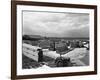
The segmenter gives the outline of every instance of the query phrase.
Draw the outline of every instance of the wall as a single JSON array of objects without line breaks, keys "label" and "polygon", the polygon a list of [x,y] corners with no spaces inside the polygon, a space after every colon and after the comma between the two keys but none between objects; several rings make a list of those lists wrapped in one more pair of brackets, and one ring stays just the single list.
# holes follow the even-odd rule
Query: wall
[{"label": "wall", "polygon": [[[10,49],[11,45],[10,45],[11,43],[11,35],[10,37],[11,33],[11,27],[10,29],[11,25],[11,15],[10,6],[11,8],[10,4],[10,0],[0,0],[0,80],[10,80],[10,69],[11,65],[10,67],[11,63],[10,64],[11,60],[11,54],[10,56],[11,52],[11,47]],[[100,67],[99,69],[100,65],[100,61],[99,63],[100,59],[100,54],[99,54],[98,54],[98,71],[99,74],[98,75],[78,76],[65,77],[51,78],[34,79],[29,79],[32,80],[58,80],[56,79],[61,80],[79,80],[77,79],[82,80],[100,80],[100,75],[99,71],[100,73]],[[41,1],[52,2],[67,3],[86,4],[93,4],[98,5],[98,33],[99,35],[100,34],[100,29],[99,25],[100,27],[99,21],[100,23],[100,16],[99,18],[100,14],[99,16],[100,12],[100,1],[98,0],[35,0],[37,1]],[[100,46],[100,42],[99,42],[98,42],[98,48],[99,49]],[[100,40],[100,38],[98,34],[98,40],[99,41]],[[100,50],[99,50],[98,51],[98,53],[99,53],[100,51]]]}]

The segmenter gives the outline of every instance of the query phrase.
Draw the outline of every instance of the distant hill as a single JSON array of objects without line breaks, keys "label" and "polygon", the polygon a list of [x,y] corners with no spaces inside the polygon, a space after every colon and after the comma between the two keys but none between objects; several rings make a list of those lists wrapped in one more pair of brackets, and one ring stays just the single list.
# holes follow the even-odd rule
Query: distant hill
[{"label": "distant hill", "polygon": [[43,38],[42,36],[38,35],[23,35],[23,40],[39,40]]},{"label": "distant hill", "polygon": [[31,38],[42,38],[42,36],[38,35],[27,35]]},{"label": "distant hill", "polygon": [[75,40],[79,39],[77,40],[85,39],[89,39],[89,37],[45,37],[48,39],[65,39],[70,40],[74,40],[77,39]]},{"label": "distant hill", "polygon": [[34,40],[47,39],[63,39],[72,40],[75,39],[73,40],[77,39],[80,40],[85,39],[89,39],[89,37],[45,37],[38,35],[23,35],[23,40]]}]

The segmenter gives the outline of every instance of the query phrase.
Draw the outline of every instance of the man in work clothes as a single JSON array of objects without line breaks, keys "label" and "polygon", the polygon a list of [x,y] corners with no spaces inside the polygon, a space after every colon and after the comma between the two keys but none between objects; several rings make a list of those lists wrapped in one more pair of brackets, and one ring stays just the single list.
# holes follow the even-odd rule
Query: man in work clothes
[{"label": "man in work clothes", "polygon": [[42,49],[38,49],[37,51],[39,51],[38,54],[38,62],[43,62],[43,53]]}]

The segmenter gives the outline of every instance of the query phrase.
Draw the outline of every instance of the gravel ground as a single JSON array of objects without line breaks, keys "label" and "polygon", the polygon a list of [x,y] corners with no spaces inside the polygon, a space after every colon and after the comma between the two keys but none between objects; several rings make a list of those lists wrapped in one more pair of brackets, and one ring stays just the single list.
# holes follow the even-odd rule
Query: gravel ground
[{"label": "gravel ground", "polygon": [[[22,55],[23,60],[22,61],[22,69],[28,69],[35,68],[33,69],[41,67],[41,64],[29,58],[24,55]],[[52,68],[57,67],[55,63],[55,60],[49,57],[45,56],[44,57],[44,61],[46,64],[48,66]],[[76,66],[70,63],[71,65],[69,66]]]},{"label": "gravel ground", "polygon": [[[37,68],[41,67],[41,64],[37,62],[36,61],[29,58],[24,55],[22,55],[22,69],[26,69]],[[45,56],[43,56],[43,59],[47,66],[52,67],[56,67],[55,60],[52,58]],[[89,65],[89,51],[87,50],[84,57],[80,59],[78,59],[86,65],[86,66]],[[69,66],[77,66],[79,65],[70,63],[71,65]],[[82,65],[79,64],[79,61],[78,63],[81,67]],[[80,54],[79,56],[81,56]]]},{"label": "gravel ground", "polygon": [[[22,68],[24,69],[28,69],[41,67],[41,64],[37,62],[36,61],[29,58],[24,55],[22,55]],[[51,57],[44,56],[43,59],[44,57],[44,61],[48,66],[53,67],[55,67],[56,66],[54,62],[54,59],[50,58]]]},{"label": "gravel ground", "polygon": [[36,68],[40,67],[40,64],[37,62],[23,55],[22,56],[22,69],[27,69]]},{"label": "gravel ground", "polygon": [[79,59],[84,63],[85,63],[87,67],[89,64],[89,52],[88,49],[86,54],[83,58]]}]

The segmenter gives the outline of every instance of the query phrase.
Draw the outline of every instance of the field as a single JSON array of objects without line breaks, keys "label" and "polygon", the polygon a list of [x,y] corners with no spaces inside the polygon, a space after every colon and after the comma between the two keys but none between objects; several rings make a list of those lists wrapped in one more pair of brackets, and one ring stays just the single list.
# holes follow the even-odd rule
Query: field
[{"label": "field", "polygon": [[[51,51],[55,51],[59,54],[62,55],[66,54],[65,55],[69,52],[75,50],[73,49],[80,48],[78,49],[82,48],[85,48],[83,44],[82,43],[82,42],[86,42],[87,44],[88,40],[89,39],[73,39],[75,40],[71,39],[67,39],[63,38],[64,39],[60,38],[45,38],[47,39],[33,40],[23,40],[23,43],[25,43],[29,44],[33,46],[38,46],[42,48],[43,49],[49,49]],[[69,62],[70,63],[66,66],[64,67],[79,66],[84,66],[82,65],[86,66],[89,65],[89,50],[87,50],[84,54],[86,55],[82,56],[84,55],[82,54],[74,53],[70,54],[70,55],[74,54],[72,55],[76,57],[73,58],[76,58],[73,62],[73,60]],[[34,60],[29,58],[30,57],[26,57],[25,55],[22,55],[22,68],[25,69],[37,68],[41,67],[41,63],[38,63],[38,62]],[[48,66],[54,68],[52,67],[57,67],[57,65],[55,63],[55,59],[52,58],[47,56],[43,56],[43,62]],[[77,54],[78,56],[78,57],[83,56],[83,57],[78,59],[77,58]]]}]

